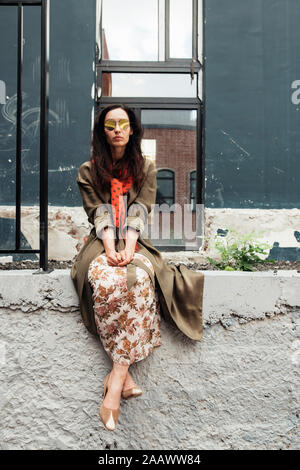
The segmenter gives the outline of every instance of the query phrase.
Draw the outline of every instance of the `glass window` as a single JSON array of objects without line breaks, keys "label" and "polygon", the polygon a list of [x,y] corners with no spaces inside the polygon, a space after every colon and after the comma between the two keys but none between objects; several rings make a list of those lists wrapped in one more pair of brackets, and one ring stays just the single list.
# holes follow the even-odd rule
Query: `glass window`
[{"label": "glass window", "polygon": [[102,40],[103,46],[102,59],[119,60],[126,61],[130,60],[135,61],[158,61],[158,0],[112,0],[103,0],[102,27]]},{"label": "glass window", "polygon": [[[156,140],[156,149],[155,153],[157,173],[157,192],[156,205],[166,204],[173,207],[171,211],[163,210],[155,211],[156,217],[153,227],[154,233],[152,237],[154,243],[158,246],[172,245],[189,246],[196,246],[197,242],[194,233],[196,229],[196,213],[191,211],[189,206],[191,197],[190,174],[196,169],[197,141],[197,111],[181,109],[141,109],[142,124],[144,129],[144,139]],[[170,233],[164,237],[164,230],[167,234],[170,228]],[[175,178],[176,180],[176,196],[175,193]]]},{"label": "glass window", "polygon": [[170,170],[159,170],[157,173],[157,185],[156,204],[164,204],[173,205],[175,201],[174,194],[174,172]]},{"label": "glass window", "polygon": [[193,22],[193,9],[192,0],[170,0],[170,10],[169,14],[170,22],[170,34],[169,38],[170,44],[170,58],[192,58],[192,34],[193,30],[192,26]]},{"label": "glass window", "polygon": [[197,93],[197,79],[192,82],[189,74],[170,74],[148,73],[103,73],[102,78],[103,76],[102,84],[103,82],[102,96],[123,97],[196,97]]},{"label": "glass window", "polygon": [[149,109],[151,110],[142,110],[142,118],[144,127],[149,128],[158,128],[180,129],[184,130],[187,129],[195,131],[196,126],[197,114],[197,110],[155,110]]},{"label": "glass window", "polygon": [[154,161],[155,163],[156,159],[156,139],[142,139],[141,145],[143,154],[148,158]]}]

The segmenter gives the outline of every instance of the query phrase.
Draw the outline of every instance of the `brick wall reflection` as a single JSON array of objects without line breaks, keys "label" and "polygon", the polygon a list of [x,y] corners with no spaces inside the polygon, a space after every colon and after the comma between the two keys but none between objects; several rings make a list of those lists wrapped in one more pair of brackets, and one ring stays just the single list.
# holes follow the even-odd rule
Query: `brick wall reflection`
[{"label": "brick wall reflection", "polygon": [[[182,205],[190,203],[190,172],[196,170],[196,130],[167,128],[150,128],[144,127],[144,139],[156,139],[156,165],[157,169],[172,169],[175,173],[175,203]],[[171,214],[170,220],[171,230],[176,230],[176,225],[174,228],[174,214]],[[192,229],[195,230],[195,213],[193,212],[192,218],[193,222]],[[162,229],[162,216],[160,213],[160,237]]]}]

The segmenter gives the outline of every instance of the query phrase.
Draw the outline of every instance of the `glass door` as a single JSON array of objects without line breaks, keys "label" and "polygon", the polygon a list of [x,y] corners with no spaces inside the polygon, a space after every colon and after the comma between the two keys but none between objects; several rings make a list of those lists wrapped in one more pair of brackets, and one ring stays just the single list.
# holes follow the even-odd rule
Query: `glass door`
[{"label": "glass door", "polygon": [[141,119],[144,130],[142,145],[144,155],[155,162],[157,170],[157,187],[156,204],[152,216],[152,223],[150,228],[150,238],[155,246],[171,249],[198,249],[199,226],[197,231],[197,219],[195,199],[195,181],[193,176],[197,170],[197,125],[199,117],[197,109],[141,109]]}]

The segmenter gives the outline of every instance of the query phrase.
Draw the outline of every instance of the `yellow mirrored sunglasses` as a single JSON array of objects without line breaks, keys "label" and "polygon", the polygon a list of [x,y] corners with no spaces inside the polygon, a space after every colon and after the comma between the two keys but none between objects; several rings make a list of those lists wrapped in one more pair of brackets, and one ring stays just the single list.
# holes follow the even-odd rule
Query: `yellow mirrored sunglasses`
[{"label": "yellow mirrored sunglasses", "polygon": [[104,126],[106,130],[110,131],[114,130],[117,124],[118,121],[119,124],[119,126],[121,130],[125,130],[129,128],[130,124],[129,120],[127,119],[123,119],[116,121],[110,119],[106,121],[105,120]]}]

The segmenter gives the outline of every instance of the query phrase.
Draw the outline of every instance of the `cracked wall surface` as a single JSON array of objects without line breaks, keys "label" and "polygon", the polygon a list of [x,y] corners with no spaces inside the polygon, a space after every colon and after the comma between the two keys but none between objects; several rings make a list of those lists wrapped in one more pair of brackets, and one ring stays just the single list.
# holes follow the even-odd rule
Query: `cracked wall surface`
[{"label": "cracked wall surface", "polygon": [[242,273],[205,271],[203,314],[204,333],[202,342],[192,341],[168,324],[162,321],[162,346],[153,351],[149,357],[130,367],[132,375],[143,391],[143,396],[129,401],[122,400],[118,424],[114,433],[105,430],[98,416],[104,378],[110,369],[111,364],[98,339],[88,333],[81,320],[76,295],[68,270],[57,270],[47,275],[41,274],[35,275],[30,270],[0,273],[0,305],[1,325],[0,348],[1,383],[0,404],[1,413],[0,449],[275,449],[299,449],[300,413],[300,303],[299,274],[295,271],[280,271],[276,274],[268,273]]}]

